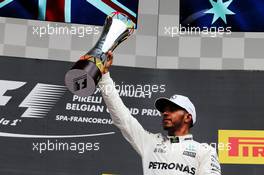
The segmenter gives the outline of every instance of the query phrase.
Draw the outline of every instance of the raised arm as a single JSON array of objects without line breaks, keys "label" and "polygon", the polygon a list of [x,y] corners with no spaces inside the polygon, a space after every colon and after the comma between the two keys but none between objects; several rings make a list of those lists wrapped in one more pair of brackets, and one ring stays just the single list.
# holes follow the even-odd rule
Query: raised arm
[{"label": "raised arm", "polygon": [[134,148],[140,155],[143,155],[144,151],[144,143],[150,141],[150,140],[152,136],[149,132],[145,131],[141,124],[131,115],[129,110],[124,104],[118,93],[118,92],[115,87],[112,79],[109,72],[106,72],[102,77],[99,83],[99,86],[101,90],[103,98],[109,111],[114,124],[115,125],[120,129],[123,135],[126,139]]}]

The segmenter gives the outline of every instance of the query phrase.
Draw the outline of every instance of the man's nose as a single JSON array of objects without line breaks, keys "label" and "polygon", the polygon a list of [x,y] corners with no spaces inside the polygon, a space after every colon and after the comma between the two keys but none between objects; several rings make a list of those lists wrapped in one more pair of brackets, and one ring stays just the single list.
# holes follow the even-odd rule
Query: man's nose
[{"label": "man's nose", "polygon": [[167,111],[165,111],[161,114],[165,117],[168,116],[169,112]]}]

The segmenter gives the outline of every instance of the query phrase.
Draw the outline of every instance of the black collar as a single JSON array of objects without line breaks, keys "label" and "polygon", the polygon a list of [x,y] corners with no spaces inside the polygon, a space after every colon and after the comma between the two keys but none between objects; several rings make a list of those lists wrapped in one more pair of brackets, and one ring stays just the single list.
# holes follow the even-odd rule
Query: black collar
[{"label": "black collar", "polygon": [[193,136],[190,134],[183,136],[167,136],[167,137],[170,141],[172,143],[178,143],[190,140],[193,140]]}]

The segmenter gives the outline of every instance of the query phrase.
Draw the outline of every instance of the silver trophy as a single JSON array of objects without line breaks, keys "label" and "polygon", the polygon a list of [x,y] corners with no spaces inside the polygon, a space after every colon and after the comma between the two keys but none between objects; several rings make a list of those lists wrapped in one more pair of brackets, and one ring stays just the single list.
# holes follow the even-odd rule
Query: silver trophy
[{"label": "silver trophy", "polygon": [[65,78],[65,83],[68,89],[73,93],[79,96],[84,96],[82,97],[88,96],[93,94],[99,81],[102,76],[102,72],[104,71],[104,66],[107,59],[107,52],[112,51],[122,42],[128,38],[133,32],[135,26],[132,20],[128,18],[128,16],[122,13],[118,12],[114,12],[106,18],[106,19],[102,33],[99,39],[95,45],[88,53],[81,57],[79,61],[77,61],[73,67],[66,73]]}]

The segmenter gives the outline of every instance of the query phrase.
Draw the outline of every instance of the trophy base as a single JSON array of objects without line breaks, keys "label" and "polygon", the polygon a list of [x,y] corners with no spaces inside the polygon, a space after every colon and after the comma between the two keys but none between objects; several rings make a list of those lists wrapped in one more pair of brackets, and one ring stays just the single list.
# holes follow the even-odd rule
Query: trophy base
[{"label": "trophy base", "polygon": [[74,94],[82,97],[86,97],[91,95],[93,94],[100,79],[102,75],[100,70],[93,62],[85,60],[79,60],[73,67],[71,70],[66,73],[65,78],[65,84],[70,91]]}]

